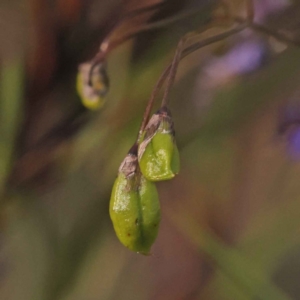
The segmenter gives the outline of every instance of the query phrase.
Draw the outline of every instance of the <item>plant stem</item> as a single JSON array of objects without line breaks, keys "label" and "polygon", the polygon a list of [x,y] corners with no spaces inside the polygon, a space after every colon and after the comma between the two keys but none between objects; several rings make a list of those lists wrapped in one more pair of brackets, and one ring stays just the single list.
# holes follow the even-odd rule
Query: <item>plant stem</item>
[{"label": "plant stem", "polygon": [[120,20],[116,21],[115,23],[109,31],[99,47],[101,51],[105,51],[109,43],[109,41],[112,36],[117,28],[119,27],[126,21],[142,14],[156,10],[166,4],[166,2],[159,2],[148,6],[142,7],[129,12],[123,16]]},{"label": "plant stem", "polygon": [[122,37],[111,43],[114,46],[109,46],[114,49],[117,46],[134,37],[138,34],[148,31],[157,29],[165,27],[171,24],[186,18],[189,17],[193,17],[191,16],[196,15],[203,10],[203,7],[199,9],[189,10],[187,11],[171,17],[167,18],[163,20],[154,22],[149,24],[146,24],[128,33]]},{"label": "plant stem", "polygon": [[[152,30],[165,27],[180,20],[190,17],[197,14],[203,10],[203,8],[199,9],[191,10],[171,17],[166,19],[148,24],[143,25],[119,38],[112,41],[110,39],[112,35],[118,27],[125,19],[125,17],[119,22],[115,25],[103,41],[100,46],[100,50],[91,61],[91,67],[89,75],[89,85],[91,85],[91,76],[93,71],[97,64],[103,62],[106,56],[113,50],[117,47],[125,42],[141,33]],[[152,7],[148,7],[147,11],[145,7],[144,10],[140,9],[140,13],[142,12],[150,11]],[[138,15],[138,11],[133,11],[131,17],[135,12],[134,16]],[[156,8],[159,6],[155,7]]]},{"label": "plant stem", "polygon": [[182,58],[183,58],[197,50],[201,48],[220,41],[229,37],[233,35],[242,31],[248,27],[248,25],[249,24],[245,23],[234,28],[222,33],[212,37],[210,37],[204,40],[202,40],[193,44],[185,49],[184,50],[182,54]]},{"label": "plant stem", "polygon": [[153,89],[144,113],[143,118],[139,131],[137,139],[137,142],[139,142],[143,133],[144,130],[149,120],[150,115],[152,108],[154,104],[155,99],[160,90],[170,71],[171,66],[168,66],[163,72],[160,77],[155,86],[154,89]]},{"label": "plant stem", "polygon": [[8,177],[11,171],[15,150],[15,144],[19,131],[19,127],[22,121],[23,93],[23,78],[24,66],[23,55],[19,54],[12,58],[4,59],[1,67],[0,78],[1,76],[0,85],[0,97],[1,101],[0,120],[0,184],[0,201],[3,201],[3,194],[5,193]]},{"label": "plant stem", "polygon": [[136,10],[131,11],[126,14],[120,19],[116,21],[103,40],[100,45],[99,50],[99,51],[92,60],[91,63],[91,68],[89,74],[89,79],[88,83],[91,87],[92,85],[91,79],[93,71],[97,64],[103,62],[105,58],[108,53],[119,45],[126,41],[127,39],[124,40],[124,41],[120,39],[121,43],[113,43],[113,45],[110,45],[110,40],[116,29],[121,26],[124,21],[128,20],[145,13],[150,12],[159,8],[166,4],[164,3],[166,2],[160,2],[151,5],[136,9]]},{"label": "plant stem", "polygon": [[162,101],[161,107],[164,107],[168,105],[168,96],[172,87],[174,83],[176,74],[180,60],[181,60],[181,56],[183,49],[183,47],[187,39],[187,37],[183,37],[179,42],[174,56],[173,60],[171,64],[167,82]]},{"label": "plant stem", "polygon": [[249,23],[249,27],[255,31],[258,32],[262,33],[269,36],[273,37],[279,41],[280,41],[291,46],[293,46],[300,47],[300,41],[297,41],[290,38],[278,32],[263,25],[262,25],[255,23]]},{"label": "plant stem", "polygon": [[185,57],[195,51],[201,48],[222,40],[247,28],[247,24],[244,24],[220,34],[195,43],[188,47],[183,50],[182,47],[184,43],[185,39],[181,39],[178,45],[174,58],[172,62],[163,72],[157,82],[154,88],[148,101],[148,103],[144,113],[143,120],[140,127],[138,136],[137,140],[139,141],[144,130],[149,120],[150,114],[156,97],[168,76],[172,73],[172,68],[173,70],[172,78],[169,77],[168,81],[169,85],[166,89],[164,95],[164,99],[162,106],[167,104],[167,97],[170,89],[173,83],[176,74],[176,70],[181,59]]},{"label": "plant stem", "polygon": [[188,36],[182,38],[178,44],[174,57],[169,70],[169,75],[164,94],[161,106],[167,106],[168,102],[168,96],[175,79],[176,74],[179,63],[182,58],[195,51],[201,48],[206,46],[224,39],[243,30],[247,27],[247,23],[245,23],[233,29],[223,33],[201,41],[195,43],[187,48],[183,50],[184,43],[188,38]]},{"label": "plant stem", "polygon": [[237,27],[225,32],[215,36],[206,39],[195,43],[183,50],[183,46],[185,41],[186,41],[187,37],[182,38],[179,43],[171,65],[168,68],[169,72],[168,73],[169,75],[167,85],[164,94],[161,107],[167,106],[168,102],[168,95],[173,84],[175,79],[176,73],[180,60],[195,51],[201,48],[222,40],[235,34],[247,28],[247,24],[246,23]]},{"label": "plant stem", "polygon": [[251,20],[253,17],[251,10],[252,8],[247,8],[250,9],[250,15],[246,18],[250,20],[249,21],[239,18],[233,19],[237,22],[241,24],[237,27],[220,34],[195,43],[188,47],[182,51],[181,46],[181,40],[178,46],[172,62],[164,71],[158,81],[154,89],[150,98],[144,115],[143,122],[140,129],[140,132],[143,131],[149,119],[149,115],[151,111],[155,98],[167,77],[169,76],[167,86],[165,90],[163,99],[162,106],[166,106],[168,99],[167,97],[174,82],[175,77],[177,68],[180,61],[182,59],[188,55],[201,48],[220,41],[242,31],[247,28],[251,28],[252,30],[266,34],[275,38],[281,41],[290,45],[300,47],[300,42],[291,39],[277,32],[262,25],[252,22]]}]

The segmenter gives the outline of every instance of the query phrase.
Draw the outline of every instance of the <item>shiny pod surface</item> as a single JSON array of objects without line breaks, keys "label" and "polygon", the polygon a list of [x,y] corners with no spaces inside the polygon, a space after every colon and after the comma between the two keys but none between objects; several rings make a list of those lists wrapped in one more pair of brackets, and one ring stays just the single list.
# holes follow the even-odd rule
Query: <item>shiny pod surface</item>
[{"label": "shiny pod surface", "polygon": [[146,178],[151,181],[158,181],[171,179],[179,172],[180,166],[180,161],[179,154],[174,135],[173,123],[171,119],[169,111],[165,109],[163,109],[152,116],[145,130],[145,136],[139,147],[138,158],[139,156],[139,163],[141,171]]},{"label": "shiny pod surface", "polygon": [[149,254],[152,245],[157,237],[160,220],[160,207],[159,200],[155,184],[147,180],[139,171],[137,159],[135,155],[128,154],[120,167],[118,176],[114,184],[110,201],[110,216],[117,236],[123,245],[131,250],[145,255]]},{"label": "shiny pod surface", "polygon": [[105,67],[102,63],[93,67],[93,69],[91,72],[92,64],[90,63],[84,63],[79,66],[79,70],[77,76],[77,91],[81,99],[83,105],[87,108],[92,110],[96,110],[101,108],[105,102],[105,97],[108,92],[109,88],[109,82]]}]

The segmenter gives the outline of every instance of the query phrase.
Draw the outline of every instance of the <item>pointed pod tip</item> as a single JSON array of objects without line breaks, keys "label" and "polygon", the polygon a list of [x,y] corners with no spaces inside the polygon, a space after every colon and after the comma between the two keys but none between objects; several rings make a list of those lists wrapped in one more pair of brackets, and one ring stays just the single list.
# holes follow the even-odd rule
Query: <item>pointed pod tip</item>
[{"label": "pointed pod tip", "polygon": [[136,142],[130,149],[128,152],[128,154],[137,156],[138,152],[138,145]]},{"label": "pointed pod tip", "polygon": [[160,108],[155,114],[165,116],[172,117],[170,109],[166,106],[164,106]]}]

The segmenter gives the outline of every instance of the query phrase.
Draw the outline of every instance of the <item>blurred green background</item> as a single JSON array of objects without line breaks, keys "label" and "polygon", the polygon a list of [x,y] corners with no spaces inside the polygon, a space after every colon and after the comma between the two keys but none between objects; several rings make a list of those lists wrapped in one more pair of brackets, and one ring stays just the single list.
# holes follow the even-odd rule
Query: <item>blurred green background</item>
[{"label": "blurred green background", "polygon": [[[162,219],[159,234],[149,257],[130,252],[116,238],[108,213],[110,193],[119,165],[135,139],[145,106],[156,81],[171,59],[180,36],[191,30],[204,29],[219,1],[168,1],[157,13],[125,22],[119,30],[119,37],[149,20],[161,20],[183,12],[198,9],[199,13],[171,24],[167,27],[145,32],[115,49],[108,57],[108,72],[111,83],[106,105],[99,111],[91,112],[84,109],[75,91],[75,81],[78,64],[92,58],[112,23],[128,11],[155,1],[88,0],[0,0],[0,191],[1,195],[0,228],[0,300],[96,300],[100,299],[145,300],[193,300],[300,299],[300,176],[298,127],[300,116],[300,48],[285,45],[266,36],[247,30],[220,43],[197,51],[181,62],[171,97],[171,108],[175,124],[176,137],[181,156],[182,171],[174,180],[157,183],[162,209]],[[296,1],[259,1],[255,1],[256,21],[265,23],[294,39],[299,38],[300,3]],[[224,25],[204,33],[193,41],[222,32],[229,28]],[[229,0],[235,13],[242,13],[244,0]],[[294,125],[280,135],[279,128],[291,119]]]}]

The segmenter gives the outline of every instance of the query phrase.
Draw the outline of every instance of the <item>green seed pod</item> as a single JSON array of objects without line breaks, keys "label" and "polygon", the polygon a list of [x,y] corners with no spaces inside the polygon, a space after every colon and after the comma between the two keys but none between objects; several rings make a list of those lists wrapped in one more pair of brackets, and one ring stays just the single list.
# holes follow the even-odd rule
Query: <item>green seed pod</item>
[{"label": "green seed pod", "polygon": [[109,89],[109,82],[105,67],[103,63],[98,64],[94,66],[91,73],[92,63],[85,63],[80,65],[77,77],[77,91],[81,99],[83,105],[89,109],[96,110],[101,108],[105,102],[105,97]]},{"label": "green seed pod", "polygon": [[160,206],[157,192],[155,184],[147,180],[140,172],[138,163],[136,145],[133,150],[129,152],[120,166],[118,176],[114,184],[110,201],[110,216],[117,236],[121,243],[131,250],[146,255],[150,253],[150,249],[157,236],[160,220]]},{"label": "green seed pod", "polygon": [[179,172],[180,166],[180,162],[178,149],[176,145],[173,123],[170,112],[165,106],[152,116],[145,129],[143,140],[139,145],[138,154],[139,163],[142,174],[150,181],[158,181],[171,179]]}]

